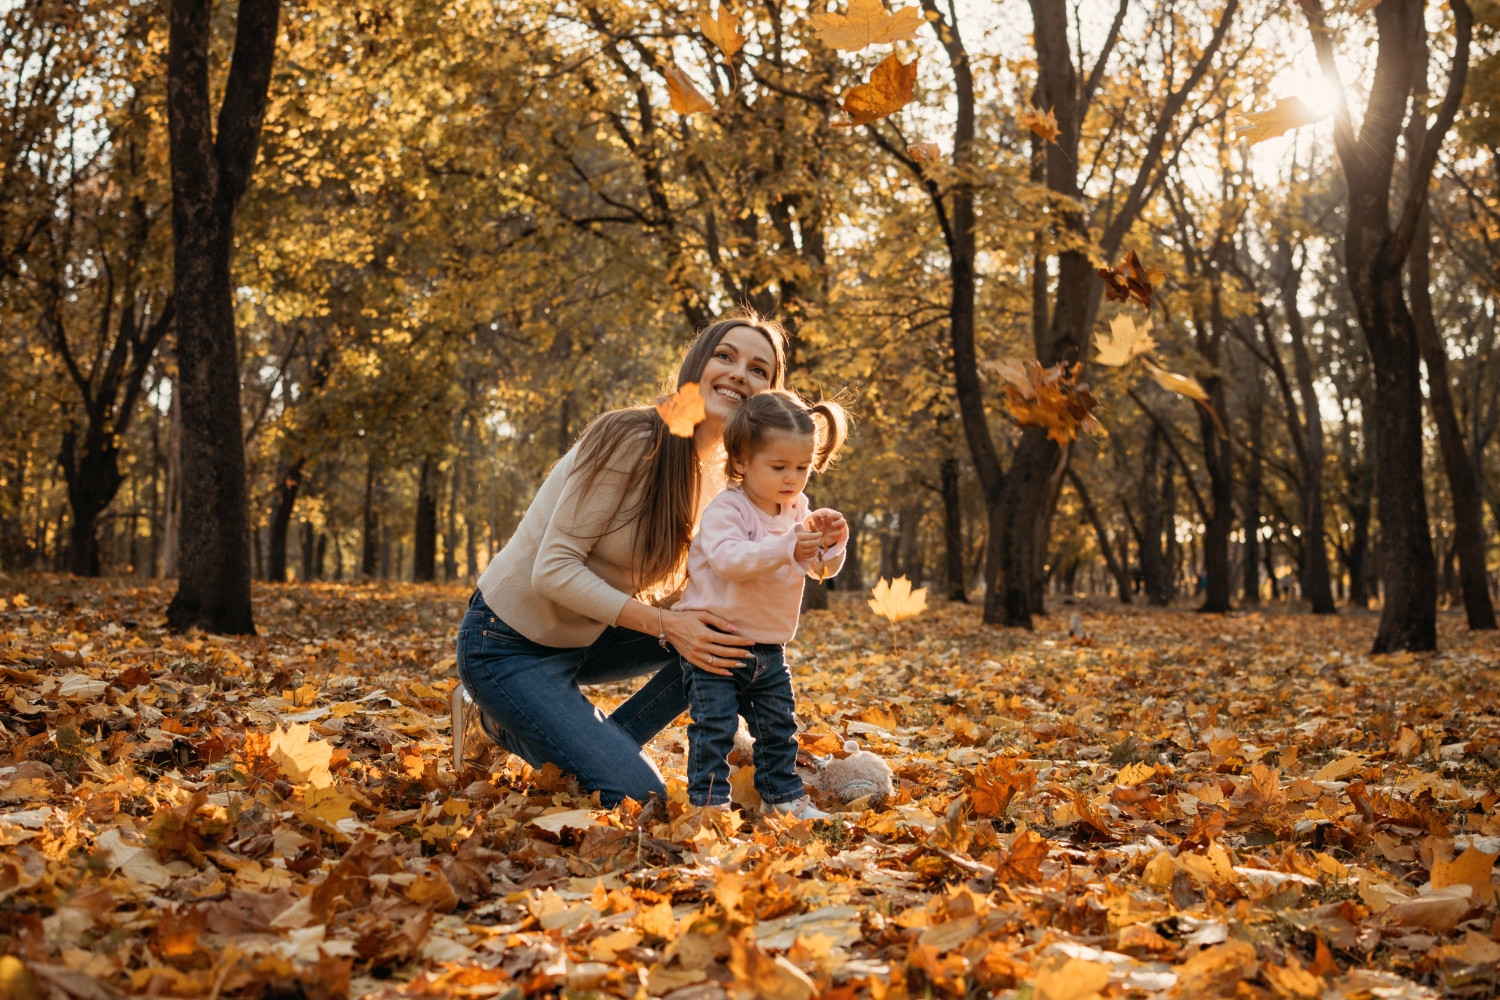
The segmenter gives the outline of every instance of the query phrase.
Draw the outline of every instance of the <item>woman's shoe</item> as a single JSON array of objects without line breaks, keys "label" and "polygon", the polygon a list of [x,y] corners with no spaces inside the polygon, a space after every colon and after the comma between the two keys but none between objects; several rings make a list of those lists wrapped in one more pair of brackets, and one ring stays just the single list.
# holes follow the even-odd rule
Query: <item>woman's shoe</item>
[{"label": "woman's shoe", "polygon": [[482,765],[487,761],[493,748],[499,745],[498,734],[490,732],[489,721],[477,704],[472,699],[461,682],[453,690],[450,696],[451,730],[453,742],[452,762],[455,773],[461,773],[467,764]]}]

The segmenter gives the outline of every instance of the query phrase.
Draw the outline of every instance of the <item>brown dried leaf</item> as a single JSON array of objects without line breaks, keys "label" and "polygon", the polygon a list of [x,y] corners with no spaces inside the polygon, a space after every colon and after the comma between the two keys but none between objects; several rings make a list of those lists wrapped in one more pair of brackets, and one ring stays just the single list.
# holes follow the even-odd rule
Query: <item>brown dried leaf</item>
[{"label": "brown dried leaf", "polygon": [[869,123],[889,115],[902,108],[913,99],[918,63],[916,57],[910,63],[902,64],[893,52],[872,70],[869,82],[851,88],[840,106],[853,117],[848,123],[835,123],[835,127],[853,127]]},{"label": "brown dried leaf", "polygon": [[667,82],[671,109],[683,115],[688,115],[700,112],[710,112],[714,110],[714,105],[696,86],[688,75],[676,65],[669,65],[662,70]]}]

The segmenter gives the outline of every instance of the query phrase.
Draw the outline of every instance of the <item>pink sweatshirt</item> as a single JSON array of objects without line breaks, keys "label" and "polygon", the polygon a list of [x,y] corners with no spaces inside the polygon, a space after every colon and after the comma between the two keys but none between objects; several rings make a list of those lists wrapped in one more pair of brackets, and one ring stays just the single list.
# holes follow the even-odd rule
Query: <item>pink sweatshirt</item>
[{"label": "pink sweatshirt", "polygon": [[805,576],[829,578],[838,572],[844,561],[846,539],[833,546],[821,559],[798,564],[793,557],[796,542],[795,527],[807,519],[809,503],[802,493],[777,516],[765,514],[737,487],[728,487],[707,505],[688,555],[688,581],[682,598],[673,606],[675,610],[708,610],[731,621],[743,636],[760,643],[784,644],[792,639],[796,631]]}]

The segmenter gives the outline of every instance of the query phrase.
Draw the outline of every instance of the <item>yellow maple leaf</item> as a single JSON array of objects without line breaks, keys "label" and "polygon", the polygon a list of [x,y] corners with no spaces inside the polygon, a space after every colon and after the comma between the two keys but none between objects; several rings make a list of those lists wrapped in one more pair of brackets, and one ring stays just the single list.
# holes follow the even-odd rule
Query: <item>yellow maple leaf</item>
[{"label": "yellow maple leaf", "polygon": [[1115,778],[1115,784],[1122,787],[1135,787],[1152,779],[1155,774],[1155,765],[1144,762],[1135,762],[1124,767],[1118,772]]},{"label": "yellow maple leaf", "polygon": [[714,110],[714,105],[696,86],[686,73],[673,64],[662,69],[667,82],[671,108],[680,114],[687,115],[699,112]]},{"label": "yellow maple leaf", "polygon": [[917,616],[926,609],[926,587],[913,591],[909,580],[904,576],[891,581],[881,578],[873,590],[868,603],[874,613],[889,620],[893,624]]},{"label": "yellow maple leaf", "polygon": [[1267,140],[1320,120],[1332,112],[1317,113],[1298,97],[1294,96],[1278,100],[1271,110],[1244,114],[1245,123],[1235,127],[1235,138],[1246,138],[1251,145]]},{"label": "yellow maple leaf", "polygon": [[835,123],[837,127],[852,127],[869,123],[894,113],[912,100],[917,72],[917,58],[908,64],[902,64],[893,52],[872,70],[869,82],[854,87],[846,95],[841,107],[851,115],[853,120],[847,123]]},{"label": "yellow maple leaf", "polygon": [[888,14],[881,0],[850,0],[847,14],[830,14],[814,15],[811,19],[815,31],[826,44],[843,51],[856,51],[871,45],[889,44],[915,38],[923,20],[917,7],[909,6]]},{"label": "yellow maple leaf", "polygon": [[1115,367],[1123,366],[1133,358],[1147,353],[1157,346],[1150,334],[1151,324],[1149,320],[1139,326],[1128,314],[1120,313],[1111,320],[1109,334],[1096,337],[1096,361],[1100,364]]},{"label": "yellow maple leaf", "polygon": [[705,402],[697,382],[689,382],[683,384],[673,395],[662,398],[656,404],[657,411],[667,425],[670,433],[680,437],[692,437],[697,424],[703,421],[706,415]]},{"label": "yellow maple leaf", "polygon": [[329,765],[332,753],[332,744],[326,741],[310,739],[310,726],[304,722],[291,725],[284,730],[279,728],[271,734],[268,756],[275,761],[290,782],[306,782],[317,788],[327,787],[332,781]]},{"label": "yellow maple leaf", "polygon": [[726,58],[731,58],[744,46],[745,36],[740,32],[737,18],[727,5],[721,3],[716,18],[705,12],[699,12],[700,30],[708,40],[721,50]]},{"label": "yellow maple leaf", "polygon": [[1044,113],[1038,109],[1027,105],[1018,117],[1020,123],[1039,137],[1054,144],[1060,132],[1060,128],[1055,117],[1055,109],[1050,109]]},{"label": "yellow maple leaf", "polygon": [[1495,900],[1497,889],[1492,883],[1492,875],[1497,855],[1486,853],[1471,845],[1461,854],[1449,861],[1434,859],[1431,868],[1430,885],[1435,889],[1467,884],[1473,888],[1475,898],[1490,901]]}]

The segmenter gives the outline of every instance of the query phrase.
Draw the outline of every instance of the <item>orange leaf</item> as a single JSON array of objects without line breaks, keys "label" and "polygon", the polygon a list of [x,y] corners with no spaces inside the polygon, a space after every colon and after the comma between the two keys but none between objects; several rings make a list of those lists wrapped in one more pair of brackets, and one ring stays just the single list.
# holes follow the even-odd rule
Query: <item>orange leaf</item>
[{"label": "orange leaf", "polygon": [[902,64],[894,52],[872,70],[869,82],[852,88],[841,105],[854,119],[847,123],[836,123],[837,127],[852,127],[872,122],[891,114],[903,107],[913,99],[918,59],[906,64]]},{"label": "orange leaf", "polygon": [[1125,258],[1114,268],[1097,268],[1097,273],[1105,282],[1105,298],[1110,301],[1123,301],[1132,297],[1138,300],[1149,312],[1154,286],[1165,278],[1165,271],[1158,269],[1148,269],[1143,266],[1135,251],[1131,249],[1127,251]]},{"label": "orange leaf", "polygon": [[920,11],[914,6],[902,7],[893,15],[887,13],[881,0],[850,0],[847,14],[830,14],[814,15],[811,19],[815,31],[826,44],[843,51],[857,51],[871,45],[889,44],[914,38],[922,23]]},{"label": "orange leaf", "polygon": [[1271,110],[1244,114],[1245,123],[1235,127],[1235,138],[1245,138],[1253,145],[1320,120],[1332,112],[1316,113],[1297,96],[1279,99]]},{"label": "orange leaf", "polygon": [[925,165],[940,162],[942,158],[941,150],[937,143],[924,141],[909,144],[908,153],[914,162]]},{"label": "orange leaf", "polygon": [[666,423],[671,434],[681,437],[692,437],[697,424],[706,418],[705,401],[696,382],[683,383],[675,394],[660,399],[656,404],[656,410]]},{"label": "orange leaf", "polygon": [[1018,117],[1020,123],[1039,137],[1054,144],[1060,132],[1060,128],[1055,117],[1055,109],[1050,109],[1044,113],[1038,109],[1027,105]]},{"label": "orange leaf", "polygon": [[676,65],[664,67],[663,72],[667,82],[671,108],[680,114],[687,115],[699,112],[714,110],[714,105],[696,86],[690,78]]},{"label": "orange leaf", "polygon": [[708,40],[721,50],[726,58],[732,58],[744,45],[745,37],[739,30],[738,19],[726,4],[720,3],[716,19],[705,12],[699,12],[700,30]]}]

